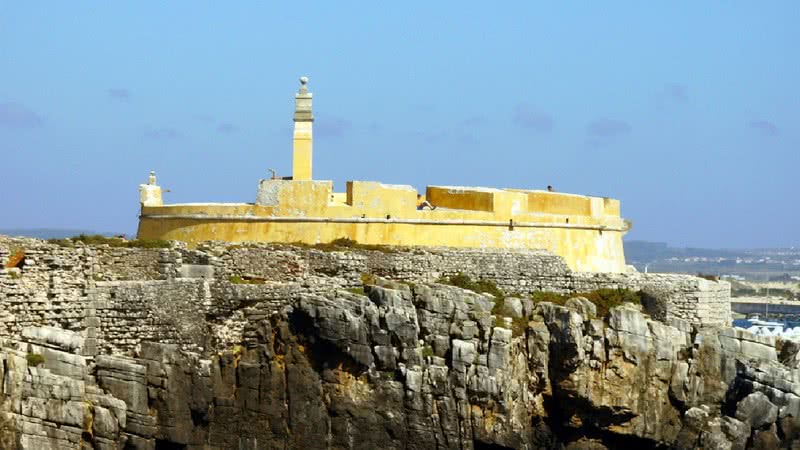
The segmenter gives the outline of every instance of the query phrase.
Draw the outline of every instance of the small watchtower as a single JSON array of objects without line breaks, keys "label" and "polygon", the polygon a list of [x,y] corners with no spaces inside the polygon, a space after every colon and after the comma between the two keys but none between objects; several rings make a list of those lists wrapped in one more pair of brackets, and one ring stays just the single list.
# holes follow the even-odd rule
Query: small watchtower
[{"label": "small watchtower", "polygon": [[309,93],[307,87],[308,78],[304,76],[300,78],[301,87],[295,97],[294,129],[293,140],[293,161],[292,180],[312,180],[312,168],[313,146],[312,127],[314,119],[312,112],[312,93]]}]

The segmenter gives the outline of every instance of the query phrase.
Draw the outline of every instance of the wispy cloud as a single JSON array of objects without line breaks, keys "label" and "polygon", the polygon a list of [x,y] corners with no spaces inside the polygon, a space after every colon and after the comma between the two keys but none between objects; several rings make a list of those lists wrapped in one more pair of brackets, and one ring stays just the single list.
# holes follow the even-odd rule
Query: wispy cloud
[{"label": "wispy cloud", "polygon": [[748,123],[749,127],[759,132],[763,135],[768,136],[776,136],[780,134],[780,130],[778,126],[773,123],[773,122],[765,120],[755,120]]},{"label": "wispy cloud", "polygon": [[128,101],[130,98],[130,91],[126,89],[122,88],[108,88],[107,93],[111,99],[122,101]]},{"label": "wispy cloud", "polygon": [[426,112],[426,113],[435,111],[436,108],[431,104],[414,104],[410,107],[412,111],[419,112]]},{"label": "wispy cloud", "polygon": [[217,126],[217,130],[219,133],[228,134],[234,133],[238,131],[238,127],[230,123],[222,123]]},{"label": "wispy cloud", "polygon": [[173,128],[169,127],[164,127],[160,128],[152,128],[144,131],[143,136],[148,139],[157,140],[173,140],[181,137],[181,133],[177,130]]},{"label": "wispy cloud", "polygon": [[352,128],[352,123],[345,119],[334,116],[321,115],[316,118],[314,124],[314,134],[320,137],[341,137]]},{"label": "wispy cloud", "polygon": [[627,134],[631,131],[631,127],[627,122],[620,120],[608,118],[600,118],[590,122],[587,126],[587,134],[593,138],[613,138],[618,136]]},{"label": "wispy cloud", "polygon": [[677,103],[683,104],[688,102],[688,89],[686,85],[677,83],[667,83],[664,87],[663,93],[665,97]]},{"label": "wispy cloud", "polygon": [[415,131],[410,133],[409,133],[412,138],[417,139],[429,144],[442,142],[447,136],[446,132],[440,131]]},{"label": "wispy cloud", "polygon": [[515,107],[513,113],[513,121],[520,127],[533,130],[542,133],[547,133],[552,131],[554,122],[551,116],[545,113],[536,110],[525,104],[520,104]]},{"label": "wispy cloud", "polygon": [[10,102],[0,103],[0,127],[17,129],[22,128],[35,128],[43,125],[44,121],[42,117],[25,106],[17,103]]},{"label": "wispy cloud", "polygon": [[485,116],[480,115],[476,116],[469,117],[463,120],[457,124],[459,128],[473,128],[479,126],[485,125],[488,121]]}]

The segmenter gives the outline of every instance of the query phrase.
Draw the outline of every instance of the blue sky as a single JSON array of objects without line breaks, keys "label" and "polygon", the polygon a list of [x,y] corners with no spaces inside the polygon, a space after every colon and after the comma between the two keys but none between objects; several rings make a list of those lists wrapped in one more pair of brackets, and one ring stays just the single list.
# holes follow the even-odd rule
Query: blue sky
[{"label": "blue sky", "polygon": [[552,184],[560,191],[620,198],[624,215],[635,223],[627,238],[663,241],[679,246],[756,247],[800,245],[799,191],[800,111],[799,3],[795,2],[318,2],[290,2],[2,2],[0,12],[0,227],[53,227],[135,232],[138,210],[137,186],[155,169],[169,202],[254,201],[258,179],[268,176],[268,167],[287,175],[291,169],[291,117],[298,76],[307,74],[315,103],[315,179],[333,179],[339,191],[348,178],[423,186],[441,184],[534,188]]}]

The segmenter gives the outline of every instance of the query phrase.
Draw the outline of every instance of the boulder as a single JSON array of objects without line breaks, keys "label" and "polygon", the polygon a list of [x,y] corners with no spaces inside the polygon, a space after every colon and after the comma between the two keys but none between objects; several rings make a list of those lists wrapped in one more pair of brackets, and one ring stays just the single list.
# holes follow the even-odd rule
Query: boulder
[{"label": "boulder", "polygon": [[768,397],[761,392],[754,392],[738,402],[736,406],[736,418],[746,423],[755,429],[759,429],[765,426],[775,423],[778,415],[778,407],[771,403]]},{"label": "boulder", "polygon": [[585,297],[574,297],[567,300],[565,306],[576,311],[586,320],[592,319],[596,317],[597,313],[597,306]]},{"label": "boulder", "polygon": [[520,318],[525,316],[523,305],[521,299],[514,297],[509,297],[504,299],[502,306],[499,309],[499,314],[505,316],[516,318]]}]

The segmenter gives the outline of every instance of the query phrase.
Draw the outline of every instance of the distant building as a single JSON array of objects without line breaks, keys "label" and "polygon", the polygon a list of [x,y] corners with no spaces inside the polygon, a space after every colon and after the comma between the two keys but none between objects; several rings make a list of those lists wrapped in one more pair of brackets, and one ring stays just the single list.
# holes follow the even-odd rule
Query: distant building
[{"label": "distant building", "polygon": [[161,191],[152,172],[147,184],[140,185],[141,207],[138,237],[177,240],[193,245],[206,240],[275,242],[315,244],[346,237],[359,243],[405,246],[438,246],[480,248],[545,249],[562,256],[573,270],[589,272],[624,272],[625,267],[622,239],[630,225],[620,217],[620,202],[614,199],[535,190],[453,186],[427,186],[424,198],[437,209],[417,209],[417,191],[408,185],[390,185],[367,181],[348,181],[345,192],[333,192],[331,181],[314,180],[312,176],[313,134],[312,94],[307,91],[307,78],[301,78],[301,87],[295,98],[292,177],[260,179],[255,203],[221,204],[215,203],[163,204]]}]

